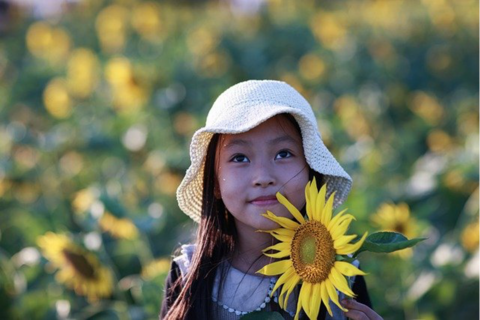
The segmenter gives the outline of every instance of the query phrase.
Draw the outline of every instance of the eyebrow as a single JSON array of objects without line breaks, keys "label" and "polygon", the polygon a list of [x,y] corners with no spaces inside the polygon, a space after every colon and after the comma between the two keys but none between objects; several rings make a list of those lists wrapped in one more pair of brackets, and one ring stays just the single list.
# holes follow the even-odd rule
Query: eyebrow
[{"label": "eyebrow", "polygon": [[[268,141],[267,143],[270,144],[277,144],[281,142],[299,143],[298,142],[298,141],[288,135],[283,135],[278,137],[277,137]],[[233,147],[236,146],[248,146],[252,144],[248,140],[240,139],[232,139],[229,143],[224,146],[224,147],[228,149]]]}]

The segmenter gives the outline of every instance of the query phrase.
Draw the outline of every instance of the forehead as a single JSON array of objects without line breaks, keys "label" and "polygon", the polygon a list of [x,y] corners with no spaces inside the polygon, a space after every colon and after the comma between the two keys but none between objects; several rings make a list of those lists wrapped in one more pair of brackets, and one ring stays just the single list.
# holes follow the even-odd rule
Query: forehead
[{"label": "forehead", "polygon": [[266,138],[273,138],[281,136],[287,136],[299,143],[301,143],[301,135],[298,128],[285,115],[278,115],[269,119],[248,131],[243,133],[235,134],[223,134],[221,140],[227,143],[232,140],[244,139],[248,140]]}]

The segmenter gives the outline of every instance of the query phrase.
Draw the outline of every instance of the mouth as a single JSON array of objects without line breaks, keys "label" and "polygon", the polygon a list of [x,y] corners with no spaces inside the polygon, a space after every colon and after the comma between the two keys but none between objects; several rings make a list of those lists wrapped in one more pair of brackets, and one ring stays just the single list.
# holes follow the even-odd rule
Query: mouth
[{"label": "mouth", "polygon": [[271,195],[267,196],[262,196],[254,199],[248,202],[250,203],[257,206],[269,206],[274,205],[278,203],[278,201],[275,195]]}]

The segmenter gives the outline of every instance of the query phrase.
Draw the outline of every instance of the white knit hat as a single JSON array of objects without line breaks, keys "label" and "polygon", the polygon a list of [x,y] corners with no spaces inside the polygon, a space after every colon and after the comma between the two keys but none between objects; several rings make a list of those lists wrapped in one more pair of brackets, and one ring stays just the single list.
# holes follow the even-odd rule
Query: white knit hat
[{"label": "white knit hat", "polygon": [[281,81],[265,80],[251,80],[234,85],[221,94],[215,102],[207,117],[206,126],[198,130],[193,136],[190,148],[191,163],[182,182],[177,190],[177,198],[180,209],[196,222],[200,222],[202,203],[204,164],[209,143],[214,133],[227,134],[234,134],[246,132],[272,117],[282,113],[289,113],[295,118],[301,130],[304,152],[307,163],[315,171],[325,176],[323,181],[327,183],[327,196],[336,191],[334,207],[340,205],[346,198],[351,188],[352,180],[324,145],[318,130],[316,119],[309,103],[291,86]]}]

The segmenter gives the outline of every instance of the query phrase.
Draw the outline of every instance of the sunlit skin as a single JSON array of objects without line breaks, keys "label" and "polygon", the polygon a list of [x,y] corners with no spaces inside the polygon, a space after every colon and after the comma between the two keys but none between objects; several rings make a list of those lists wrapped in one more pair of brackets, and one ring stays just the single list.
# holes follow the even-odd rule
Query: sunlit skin
[{"label": "sunlit skin", "polygon": [[300,208],[304,206],[305,202],[304,188],[308,180],[308,167],[305,158],[300,134],[289,120],[284,116],[276,116],[245,133],[222,135],[217,152],[217,163],[216,163],[219,194],[229,211],[235,219],[239,240],[236,253],[241,253],[241,259],[234,259],[233,264],[246,272],[253,274],[257,267],[269,262],[262,254],[261,250],[271,243],[274,239],[268,234],[255,232],[260,229],[267,230],[279,227],[276,223],[269,220],[261,215],[268,210],[276,212],[279,216],[292,217],[289,211],[279,203],[275,196],[278,191],[284,194],[291,203]]}]

